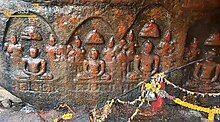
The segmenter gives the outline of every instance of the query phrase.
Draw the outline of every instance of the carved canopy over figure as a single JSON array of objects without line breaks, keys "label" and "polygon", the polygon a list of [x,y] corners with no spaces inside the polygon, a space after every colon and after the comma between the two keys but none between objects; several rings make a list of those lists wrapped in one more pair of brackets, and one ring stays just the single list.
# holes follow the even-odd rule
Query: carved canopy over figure
[{"label": "carved canopy over figure", "polygon": [[158,25],[153,21],[155,20],[150,20],[150,22],[145,24],[141,30],[139,34],[139,36],[149,38],[154,37],[152,38],[156,38],[160,36],[160,33]]},{"label": "carved canopy over figure", "polygon": [[29,51],[30,52],[29,56],[31,57],[25,58],[22,59],[24,63],[24,67],[23,71],[25,74],[19,76],[20,79],[28,79],[30,78],[32,80],[40,80],[38,79],[42,80],[45,79],[49,80],[53,78],[53,76],[49,74],[46,73],[46,61],[44,59],[38,58],[39,52],[39,50],[35,48],[33,48],[31,47]]},{"label": "carved canopy over figure", "polygon": [[109,79],[109,75],[106,75],[105,72],[105,62],[103,60],[99,59],[99,54],[98,50],[97,50],[94,48],[92,48],[89,53],[89,55],[88,60],[84,60],[83,65],[83,72],[78,74],[77,77],[80,79],[92,79],[96,80],[101,79],[105,80]]},{"label": "carved canopy over figure", "polygon": [[89,32],[86,37],[86,43],[91,44],[103,44],[104,43],[104,39],[102,35],[96,30],[93,30]]},{"label": "carved canopy over figure", "polygon": [[220,32],[216,32],[216,33],[210,35],[205,42],[205,45],[220,46]]},{"label": "carved canopy over figure", "polygon": [[4,45],[4,49],[7,53],[10,57],[11,55],[11,58],[20,57],[22,57],[22,54],[23,50],[21,44],[18,44],[17,39],[17,37],[16,36],[12,36],[9,40],[11,42],[6,42]]},{"label": "carved canopy over figure", "polygon": [[42,40],[42,36],[40,34],[37,30],[35,26],[31,25],[32,26],[28,26],[25,28],[24,29],[21,33],[21,39],[28,40],[37,41],[41,41]]},{"label": "carved canopy over figure", "polygon": [[205,54],[205,58],[207,58],[207,59],[201,62],[196,64],[194,72],[194,78],[192,82],[190,84],[191,87],[198,87],[199,85],[199,89],[202,91],[203,90],[208,90],[212,88],[211,84],[215,82],[216,82],[216,81],[220,74],[220,65],[215,62],[214,63],[213,57],[216,56],[216,52],[215,54],[214,50],[210,50],[206,53]]}]

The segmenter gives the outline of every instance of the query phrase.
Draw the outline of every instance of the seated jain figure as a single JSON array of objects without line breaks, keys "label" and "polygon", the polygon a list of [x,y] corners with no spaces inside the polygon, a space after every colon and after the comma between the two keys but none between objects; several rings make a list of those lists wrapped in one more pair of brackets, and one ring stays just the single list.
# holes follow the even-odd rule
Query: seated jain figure
[{"label": "seated jain figure", "polygon": [[21,73],[19,77],[21,79],[41,80],[49,80],[53,78],[54,77],[50,74],[47,74],[46,71],[46,61],[44,59],[38,58],[39,52],[39,50],[35,48],[30,48],[30,53],[30,57],[26,58],[22,58],[22,59],[24,63],[24,67],[22,75]]},{"label": "seated jain figure", "polygon": [[106,74],[105,73],[105,62],[103,60],[99,59],[99,54],[98,50],[97,50],[94,48],[92,48],[89,53],[89,58],[88,60],[84,60],[83,65],[83,72],[82,72],[77,75],[78,79],[88,79],[86,80],[90,79],[97,80],[101,79],[104,80],[109,80],[110,78],[110,76]]},{"label": "seated jain figure", "polygon": [[[194,77],[191,83],[190,84],[191,87],[196,87],[200,89],[201,91],[204,90],[208,90],[213,88],[211,87],[215,88],[215,84],[211,84],[217,81],[220,71],[220,65],[213,61],[213,57],[216,56],[216,52],[215,54],[214,50],[212,50],[205,53],[205,56],[207,59],[201,62],[196,65],[194,73]],[[214,85],[213,87],[212,85],[213,85]],[[210,58],[207,58],[208,57]]]},{"label": "seated jain figure", "polygon": [[129,73],[128,73],[127,77],[132,80],[136,80],[139,76],[141,72],[142,75],[142,78],[145,80],[150,78],[150,76],[155,74],[158,71],[159,67],[160,59],[158,55],[152,53],[153,45],[149,40],[148,42],[146,42],[145,46],[145,50],[141,56],[136,55],[134,59],[134,71]]}]

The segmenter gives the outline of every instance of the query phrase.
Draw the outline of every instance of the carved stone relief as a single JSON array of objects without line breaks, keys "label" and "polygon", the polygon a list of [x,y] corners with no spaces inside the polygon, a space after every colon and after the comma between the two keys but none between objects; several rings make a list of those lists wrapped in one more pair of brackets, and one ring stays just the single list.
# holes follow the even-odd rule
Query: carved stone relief
[{"label": "carved stone relief", "polygon": [[[219,56],[219,29],[219,25],[216,24],[220,21],[219,20],[215,20],[204,19],[200,20],[190,28],[188,34],[189,32],[188,39],[192,40],[190,41],[189,41],[185,49],[185,61],[188,62],[194,61],[202,58],[205,59],[199,62],[194,65],[192,65],[193,69],[188,68],[187,70],[190,74],[187,75],[190,77],[188,82],[187,83],[186,87],[189,89],[196,91],[205,92],[215,92],[219,91],[219,86],[220,64],[218,56]],[[209,31],[202,30],[201,28],[205,28],[204,27]]]},{"label": "carved stone relief", "polygon": [[[61,102],[79,104],[88,104],[95,105],[97,101],[105,99],[127,91],[131,89],[140,82],[148,80],[151,76],[159,72],[168,70],[175,67],[198,59],[205,55],[204,57],[215,55],[220,55],[212,53],[214,48],[217,54],[219,49],[219,30],[209,34],[205,38],[199,34],[190,33],[185,37],[188,25],[183,23],[183,31],[178,22],[183,19],[181,15],[174,16],[171,9],[165,5],[152,2],[140,7],[129,7],[107,6],[104,8],[97,8],[97,6],[89,6],[81,8],[75,5],[66,8],[71,12],[65,11],[61,6],[48,6],[54,19],[49,21],[44,14],[48,10],[41,5],[38,12],[30,12],[25,15],[36,15],[36,18],[14,18],[12,17],[8,19],[3,42],[4,55],[8,63],[5,77],[9,81],[1,84],[9,89],[18,96],[41,108],[49,104],[52,108]],[[217,82],[207,88],[200,84],[198,90],[202,91],[204,87],[212,91],[214,87],[219,79],[220,67],[218,61],[207,59],[194,66],[195,71],[190,68],[185,70],[186,74],[180,77],[189,78],[185,86],[194,89],[202,82],[206,84]],[[203,45],[211,46],[209,51],[202,51]],[[48,102],[42,104],[44,100],[48,100]],[[75,10],[69,10],[71,7]],[[15,12],[14,15],[20,14]]]}]

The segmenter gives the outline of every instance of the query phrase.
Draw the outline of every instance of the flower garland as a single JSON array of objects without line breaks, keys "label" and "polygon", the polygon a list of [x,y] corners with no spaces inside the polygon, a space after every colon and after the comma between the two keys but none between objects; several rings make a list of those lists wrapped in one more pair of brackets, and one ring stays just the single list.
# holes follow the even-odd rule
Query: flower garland
[{"label": "flower garland", "polygon": [[194,92],[190,91],[180,87],[172,83],[168,80],[165,78],[164,77],[164,82],[169,85],[171,85],[175,88],[177,88],[182,91],[188,93],[186,94],[195,95],[195,94],[199,95],[203,96],[203,97],[207,95],[209,96],[216,97],[220,96],[220,93],[208,93]]},{"label": "flower garland", "polygon": [[60,117],[53,120],[53,122],[59,122],[67,120],[70,120],[74,118],[75,116],[74,117],[75,113],[74,110],[70,109],[72,108],[70,107],[66,104],[61,104],[57,109],[57,110],[61,108],[67,108],[68,109],[68,113],[66,113]]},{"label": "flower garland", "polygon": [[208,120],[210,121],[214,121],[214,118],[215,114],[220,114],[220,108],[215,108],[213,109],[199,106],[186,102],[183,101],[178,98],[175,98],[173,101],[177,104],[182,105],[180,106],[186,107],[190,109],[191,109],[202,112],[208,113]]},{"label": "flower garland", "polygon": [[[215,108],[213,109],[200,106],[189,103],[181,100],[182,99],[176,98],[172,100],[175,102],[175,103],[187,108],[202,112],[208,113],[208,120],[210,121],[214,121],[214,118],[215,114],[220,114],[220,108]],[[173,86],[175,87],[173,88],[177,88],[183,91],[193,95],[194,94],[198,94],[203,96],[207,95],[215,97],[220,95],[220,93],[207,93],[193,92],[180,87],[175,85],[165,78],[166,75],[163,73],[161,73],[154,76],[154,77],[157,81],[158,82],[164,81],[164,82]]]},{"label": "flower garland", "polygon": [[112,107],[115,102],[115,101],[113,98],[111,101],[107,101],[103,108],[103,111],[100,112],[101,115],[99,116],[98,114],[97,116],[98,110],[97,111],[95,107],[92,111],[92,118],[89,119],[93,122],[104,122],[105,120],[112,111]]},{"label": "flower garland", "polygon": [[[142,85],[141,89],[141,93],[139,97],[136,99],[132,101],[125,101],[118,99],[120,98],[114,99],[112,99],[110,103],[110,101],[107,101],[103,108],[103,111],[100,112],[97,108],[93,109],[92,114],[91,121],[94,122],[104,122],[105,120],[108,116],[111,113],[113,104],[117,102],[116,101],[121,104],[135,105],[136,104],[139,102],[140,102],[132,115],[128,118],[128,122],[131,122],[138,113],[140,112],[141,108],[145,102],[148,102],[148,103],[150,106],[149,102],[156,100],[155,96],[160,94],[165,97],[167,96],[162,92],[160,83],[156,82],[153,78],[149,83],[142,82],[137,85]],[[102,115],[97,115],[100,114]]]},{"label": "flower garland", "polygon": [[[219,96],[220,94],[220,93],[208,93],[192,92],[190,91],[175,85],[165,78],[166,76],[164,72],[154,75],[149,83],[143,82],[142,82],[137,85],[142,85],[141,91],[141,95],[136,99],[132,101],[124,101],[117,98],[118,99],[112,99],[112,100],[107,102],[104,107],[102,113],[101,111],[101,116],[99,116],[97,115],[97,111],[95,108],[92,113],[93,115],[93,122],[104,122],[105,120],[108,116],[111,113],[113,104],[117,102],[116,101],[121,104],[125,104],[134,105],[139,102],[140,102],[138,106],[135,110],[133,114],[128,118],[128,122],[129,122],[134,119],[134,118],[140,111],[141,106],[147,101],[148,101],[148,105],[150,100],[149,98],[152,97],[156,97],[152,94],[158,95],[164,98],[167,98],[174,101],[175,103],[187,108],[198,111],[208,113],[208,120],[210,121],[214,121],[214,118],[216,114],[220,114],[220,108],[209,108],[196,105],[183,101],[179,98],[175,98],[175,96],[171,96],[164,90],[160,88],[162,87],[160,83],[165,82],[163,83],[169,84],[175,87],[176,88],[178,88],[183,91],[192,94],[198,94],[203,96],[207,95],[212,96]],[[152,99],[152,101],[154,100],[156,99]]]}]

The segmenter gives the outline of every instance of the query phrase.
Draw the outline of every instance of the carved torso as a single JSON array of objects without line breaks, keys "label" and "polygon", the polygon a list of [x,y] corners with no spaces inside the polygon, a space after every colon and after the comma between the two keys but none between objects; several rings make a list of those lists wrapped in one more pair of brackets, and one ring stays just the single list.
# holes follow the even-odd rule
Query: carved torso
[{"label": "carved torso", "polygon": [[141,64],[142,68],[140,69],[144,72],[142,73],[148,73],[152,70],[153,62],[154,64],[153,60],[154,62],[154,56],[149,54],[143,54],[142,57],[141,63],[142,62]]},{"label": "carved torso", "polygon": [[122,47],[121,48],[121,49],[117,56],[117,61],[122,63],[127,62],[127,60],[126,47],[124,46]]},{"label": "carved torso", "polygon": [[162,52],[161,50],[162,55],[167,56],[168,56],[172,53],[173,49],[173,47],[170,43],[166,42],[165,42],[162,48]]},{"label": "carved torso", "polygon": [[75,58],[76,56],[75,60],[76,62],[80,62],[84,60],[85,56],[85,50],[82,48],[76,48],[75,46],[74,50],[75,48]]},{"label": "carved torso", "polygon": [[48,57],[52,60],[54,60],[56,58],[57,46],[56,45],[54,46],[49,45],[47,46],[46,47],[46,51],[48,55]]},{"label": "carved torso", "polygon": [[89,73],[93,75],[94,76],[98,76],[98,75],[101,70],[101,66],[104,62],[101,60],[96,60],[90,59],[92,60],[86,61],[84,62],[88,69],[87,69]]},{"label": "carved torso", "polygon": [[27,71],[34,73],[38,73],[41,69],[42,68],[44,67],[41,67],[41,63],[42,63],[46,62],[42,59],[34,58],[27,58],[22,60],[26,61],[25,62],[27,68],[25,68],[29,70]]},{"label": "carved torso", "polygon": [[199,69],[200,73],[199,78],[202,79],[207,79],[211,80],[214,76],[216,71],[216,66],[218,65],[214,62],[208,62],[206,61],[204,62],[200,64],[199,63],[200,71]]},{"label": "carved torso", "polygon": [[104,58],[106,62],[112,62],[114,60],[115,54],[115,48],[107,48],[106,50],[105,48],[104,54],[105,52]]}]

